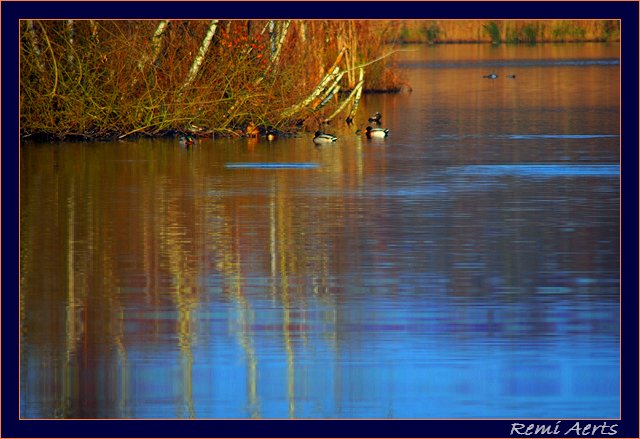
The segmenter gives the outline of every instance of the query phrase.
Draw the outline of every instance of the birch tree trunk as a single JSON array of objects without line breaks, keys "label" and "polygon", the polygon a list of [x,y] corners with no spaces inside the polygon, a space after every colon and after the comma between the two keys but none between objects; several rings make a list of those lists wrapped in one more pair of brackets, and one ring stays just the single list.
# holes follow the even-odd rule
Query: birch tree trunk
[{"label": "birch tree trunk", "polygon": [[270,20],[268,23],[268,31],[270,42],[270,58],[272,62],[274,57],[276,50],[276,42],[277,38],[276,31],[276,24],[274,20]]},{"label": "birch tree trunk", "polygon": [[325,93],[320,96],[311,106],[312,109],[315,110],[323,107],[329,100],[338,90],[340,88],[339,83],[347,71],[341,71],[336,77],[333,81],[330,86],[327,87]]},{"label": "birch tree trunk", "polygon": [[360,67],[359,82],[357,86],[356,85],[357,91],[355,96],[353,105],[346,119],[347,123],[351,123],[356,112],[361,98],[364,81],[364,69]]},{"label": "birch tree trunk", "polygon": [[340,69],[338,66],[344,55],[346,48],[343,48],[336,59],[334,63],[320,83],[316,86],[308,97],[300,103],[286,110],[282,113],[282,117],[288,117],[300,111],[307,106],[325,90],[330,82],[337,76],[340,74]]},{"label": "birch tree trunk", "polygon": [[92,38],[94,42],[98,42],[98,29],[95,20],[89,20],[89,23],[91,31],[91,38]]},{"label": "birch tree trunk", "polygon": [[282,52],[282,47],[290,25],[291,21],[287,20],[287,21],[283,22],[279,32],[279,36],[276,42],[276,48],[274,56],[272,58],[271,63],[272,67],[276,65]]},{"label": "birch tree trunk", "polygon": [[66,31],[68,47],[67,52],[67,61],[71,67],[74,63],[74,57],[73,53],[74,49],[74,37],[75,35],[74,20],[65,20],[65,31]]},{"label": "birch tree trunk", "polygon": [[42,53],[40,48],[40,44],[36,33],[34,24],[33,20],[27,20],[27,24],[28,36],[34,51],[38,69],[42,72],[45,70],[44,65],[42,58]]},{"label": "birch tree trunk", "polygon": [[[346,106],[355,96],[355,99],[359,100],[359,97],[361,94],[364,82],[362,79],[354,88],[349,95],[340,105],[326,120],[327,122],[333,120]],[[354,111],[352,106],[352,110],[347,118],[347,123],[351,123],[352,119],[351,115]]]},{"label": "birch tree trunk", "polygon": [[216,31],[219,20],[212,20],[210,24],[207,32],[199,49],[198,54],[195,58],[183,85],[182,87],[185,88],[191,84],[196,77],[205,58],[205,56],[208,51],[211,42]]},{"label": "birch tree trunk", "polygon": [[168,20],[162,20],[158,25],[152,39],[152,53],[151,64],[155,64],[157,60],[161,50],[162,46],[162,37],[164,33],[168,26],[169,22]]},{"label": "birch tree trunk", "polygon": [[334,78],[339,74],[339,67],[335,67],[334,70],[327,74],[323,79],[307,98],[300,103],[284,111],[282,114],[283,117],[288,117],[300,111],[306,107],[325,90],[330,81]]},{"label": "birch tree trunk", "polygon": [[277,35],[275,23],[272,19],[267,25],[269,32],[271,44],[270,53],[270,62],[262,75],[255,81],[254,85],[259,85],[262,81],[271,70],[276,67],[278,61],[280,56],[286,35],[290,26],[291,20],[284,21],[280,28],[279,35]]}]

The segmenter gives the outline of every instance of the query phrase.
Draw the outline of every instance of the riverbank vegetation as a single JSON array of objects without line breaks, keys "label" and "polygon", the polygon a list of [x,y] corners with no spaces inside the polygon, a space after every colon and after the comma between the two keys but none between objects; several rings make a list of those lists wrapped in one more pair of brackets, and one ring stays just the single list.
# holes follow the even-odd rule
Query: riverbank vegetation
[{"label": "riverbank vegetation", "polygon": [[74,20],[45,21],[24,19],[21,24],[20,81],[20,128],[22,137],[71,138],[96,139],[145,135],[154,136],[186,131],[200,136],[247,135],[247,131],[273,129],[288,133],[302,128],[314,131],[324,122],[355,120],[362,92],[410,90],[409,86],[394,65],[394,52],[401,49],[400,43],[419,42],[522,42],[591,40],[608,41],[619,39],[619,23],[615,21],[571,21],[527,22],[437,21],[199,20],[122,21]]},{"label": "riverbank vegetation", "polygon": [[616,20],[419,20],[409,20],[403,22],[396,41],[406,43],[491,43],[495,44],[504,43],[526,43],[530,44],[556,42],[608,42],[620,40],[620,23]]}]

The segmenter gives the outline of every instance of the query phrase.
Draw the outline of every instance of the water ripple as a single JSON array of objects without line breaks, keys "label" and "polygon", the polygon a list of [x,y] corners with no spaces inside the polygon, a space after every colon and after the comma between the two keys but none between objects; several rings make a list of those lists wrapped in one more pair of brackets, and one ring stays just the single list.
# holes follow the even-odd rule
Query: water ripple
[{"label": "water ripple", "polygon": [[618,177],[620,174],[620,165],[600,164],[591,165],[561,164],[525,164],[511,165],[501,164],[499,165],[473,165],[447,168],[449,172],[459,175],[482,176],[510,176],[533,177],[543,177],[547,178],[556,177],[576,177],[580,176],[599,177]]}]

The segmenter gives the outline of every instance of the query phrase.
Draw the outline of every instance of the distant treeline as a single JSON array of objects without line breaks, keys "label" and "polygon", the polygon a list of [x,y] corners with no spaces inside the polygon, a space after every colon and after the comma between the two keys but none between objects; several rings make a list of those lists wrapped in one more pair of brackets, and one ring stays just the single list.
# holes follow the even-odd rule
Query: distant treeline
[{"label": "distant treeline", "polygon": [[323,122],[335,119],[350,120],[355,118],[361,94],[368,91],[397,91],[409,87],[393,64],[394,45],[412,42],[470,42],[610,41],[619,39],[619,23],[615,21],[448,21],[244,20],[146,20],[142,21],[110,20],[22,20],[21,25],[20,92],[21,101],[20,128],[22,137],[70,138],[109,138],[136,135],[154,136],[177,132],[189,132],[199,135],[246,135],[247,127],[288,131],[303,127],[314,130]]},{"label": "distant treeline", "polygon": [[620,22],[615,20],[482,20],[412,20],[403,22],[396,41],[407,43],[531,43],[556,42],[603,42],[620,40]]}]

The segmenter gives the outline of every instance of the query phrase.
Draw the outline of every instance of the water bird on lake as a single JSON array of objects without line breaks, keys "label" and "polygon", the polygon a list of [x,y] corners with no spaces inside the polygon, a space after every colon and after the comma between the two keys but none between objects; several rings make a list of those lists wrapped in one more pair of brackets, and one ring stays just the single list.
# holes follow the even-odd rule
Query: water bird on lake
[{"label": "water bird on lake", "polygon": [[323,133],[320,131],[316,131],[314,135],[313,142],[316,144],[323,144],[336,142],[337,138],[337,137],[331,134]]},{"label": "water bird on lake", "polygon": [[188,134],[186,134],[179,137],[179,141],[182,146],[188,147],[194,145],[195,141],[195,139],[192,135]]},{"label": "water bird on lake", "polygon": [[269,142],[272,142],[276,140],[277,138],[277,132],[273,130],[269,130],[266,134],[266,137]]},{"label": "water bird on lake", "polygon": [[246,131],[246,135],[250,138],[258,138],[259,134],[259,130],[257,126],[252,122],[250,122],[247,126]]},{"label": "water bird on lake", "polygon": [[516,75],[515,74],[511,74],[506,76],[511,79],[515,79],[516,77]]},{"label": "water bird on lake", "polygon": [[375,112],[372,116],[368,118],[368,120],[369,122],[380,123],[382,116],[380,112]]},{"label": "water bird on lake", "polygon": [[389,130],[385,128],[372,128],[371,126],[367,126],[366,129],[366,137],[370,139],[375,138],[383,138],[387,136],[389,132]]},{"label": "water bird on lake", "polygon": [[492,73],[488,75],[484,75],[483,78],[493,79],[497,79],[498,77],[498,75],[494,73]]}]

